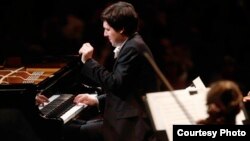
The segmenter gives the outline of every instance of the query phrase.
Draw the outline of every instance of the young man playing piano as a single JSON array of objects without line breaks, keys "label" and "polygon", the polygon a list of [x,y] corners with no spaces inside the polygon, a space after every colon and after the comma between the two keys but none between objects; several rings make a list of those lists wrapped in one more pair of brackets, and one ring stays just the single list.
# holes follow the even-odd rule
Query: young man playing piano
[{"label": "young man playing piano", "polygon": [[113,71],[111,73],[91,57],[94,50],[90,43],[84,43],[79,51],[83,65],[82,66],[82,74],[84,75],[94,82],[100,85],[105,92],[105,94],[96,97],[88,94],[78,94],[73,101],[78,104],[85,104],[91,106],[99,106],[99,110],[103,110],[103,121],[84,124],[80,126],[79,133],[80,137],[79,140],[84,141],[84,140],[89,141],[95,140],[96,141],[102,140],[109,141],[151,141],[156,140],[149,118],[147,114],[144,102],[142,97],[147,93],[157,91],[157,78],[151,66],[143,55],[146,51],[152,57],[152,53],[137,31],[138,25],[138,16],[134,8],[130,3],[124,2],[117,2],[104,9],[101,16],[103,22],[104,36],[107,37],[114,49],[116,62],[113,67]]}]

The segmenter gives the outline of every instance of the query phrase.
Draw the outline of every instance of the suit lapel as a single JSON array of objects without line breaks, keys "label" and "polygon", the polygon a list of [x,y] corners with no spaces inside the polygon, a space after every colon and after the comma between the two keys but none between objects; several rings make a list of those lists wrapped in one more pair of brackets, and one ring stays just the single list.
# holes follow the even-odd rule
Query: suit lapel
[{"label": "suit lapel", "polygon": [[134,34],[134,35],[130,37],[121,49],[116,59],[113,67],[113,71],[116,69],[117,63],[120,57],[123,52],[124,48],[126,48],[126,46],[130,41],[132,39],[139,34],[137,33]]},{"label": "suit lapel", "polygon": [[122,54],[123,51],[126,46],[126,42],[123,47],[121,49],[116,59],[113,67],[113,71],[116,69],[117,63],[119,59],[121,54]]}]

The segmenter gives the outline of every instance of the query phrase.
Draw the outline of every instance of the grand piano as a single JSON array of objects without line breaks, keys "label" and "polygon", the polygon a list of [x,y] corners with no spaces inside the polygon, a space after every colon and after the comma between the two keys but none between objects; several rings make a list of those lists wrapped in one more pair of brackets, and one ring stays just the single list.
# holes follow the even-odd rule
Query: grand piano
[{"label": "grand piano", "polygon": [[[55,115],[60,113],[60,109],[57,108],[56,114],[51,114],[51,110],[48,111],[51,106],[42,107],[42,108],[37,105],[35,99],[38,94],[42,94],[50,98],[55,96],[60,97],[64,97],[61,99],[65,99],[71,97],[81,92],[93,93],[94,89],[85,86],[81,81],[81,76],[79,75],[80,65],[81,64],[79,58],[76,56],[64,57],[46,57],[37,59],[31,58],[32,61],[23,61],[18,58],[12,58],[4,60],[0,67],[0,109],[17,109],[23,113],[38,136],[43,141],[59,141],[63,139],[62,130],[62,126],[71,119],[65,119],[61,118],[63,114],[61,112],[59,116]],[[77,109],[77,113],[70,112],[74,115],[67,116],[67,118],[72,118],[80,112],[79,109],[82,110],[86,107],[84,106],[82,107],[74,107],[75,111]],[[57,98],[54,98],[52,102],[54,101],[54,105]],[[7,116],[5,115],[0,115],[1,116]]]}]

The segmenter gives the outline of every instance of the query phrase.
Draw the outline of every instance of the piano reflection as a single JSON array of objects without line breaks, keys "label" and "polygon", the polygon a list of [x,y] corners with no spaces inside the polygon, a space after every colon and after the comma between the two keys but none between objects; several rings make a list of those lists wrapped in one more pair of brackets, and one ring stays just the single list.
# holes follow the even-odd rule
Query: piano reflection
[{"label": "piano reflection", "polygon": [[[75,95],[81,92],[86,92],[91,93],[92,91],[82,85],[81,81],[81,77],[79,76],[80,66],[80,60],[78,60],[78,57],[66,57],[64,58],[43,58],[39,61],[34,63],[24,63],[20,64],[12,63],[6,63],[0,67],[0,108],[14,108],[19,110],[24,113],[24,114],[36,132],[43,141],[60,141],[63,137],[61,132],[62,126],[73,118],[87,106],[83,105],[81,106],[72,104],[72,100]],[[42,108],[35,104],[35,99],[36,95],[41,93],[45,95],[45,96],[50,97],[51,102]],[[11,66],[11,64],[15,64],[15,66]]]}]

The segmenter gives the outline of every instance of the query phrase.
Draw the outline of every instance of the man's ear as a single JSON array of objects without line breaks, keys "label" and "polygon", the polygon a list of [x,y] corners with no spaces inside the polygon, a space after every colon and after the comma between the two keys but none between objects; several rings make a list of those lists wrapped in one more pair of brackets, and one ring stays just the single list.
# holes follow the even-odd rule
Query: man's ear
[{"label": "man's ear", "polygon": [[120,33],[123,34],[124,32],[124,28],[120,30]]}]

